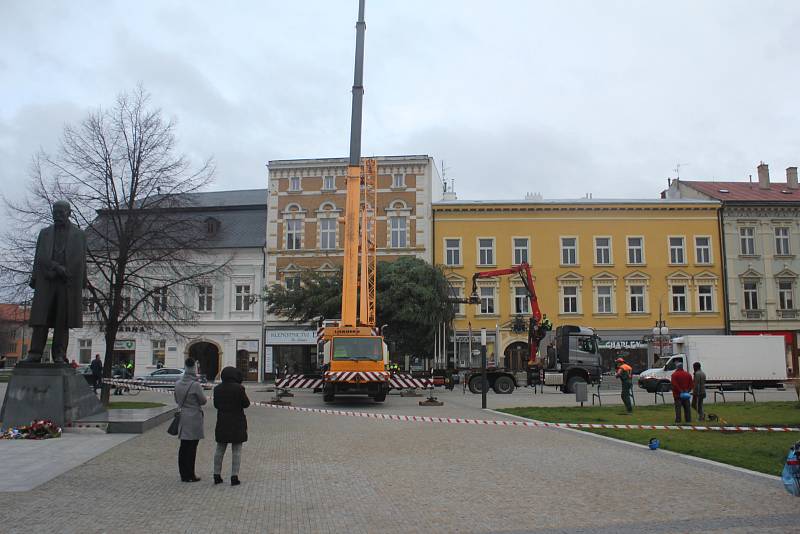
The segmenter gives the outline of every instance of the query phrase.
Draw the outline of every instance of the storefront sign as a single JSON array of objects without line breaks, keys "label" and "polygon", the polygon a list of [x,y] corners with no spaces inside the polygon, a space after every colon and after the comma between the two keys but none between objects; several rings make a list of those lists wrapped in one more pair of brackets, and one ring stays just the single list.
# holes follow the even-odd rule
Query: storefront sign
[{"label": "storefront sign", "polygon": [[273,348],[270,346],[265,347],[264,371],[264,373],[271,373],[274,371],[273,354]]},{"label": "storefront sign", "polygon": [[114,350],[121,351],[131,351],[136,349],[136,344],[135,340],[115,340],[114,346]]},{"label": "storefront sign", "polygon": [[[598,349],[616,350],[625,349],[625,350],[646,349],[649,345],[641,340],[603,340],[598,343]],[[667,339],[667,346],[669,343]]]},{"label": "storefront sign", "polygon": [[268,345],[317,345],[316,334],[316,330],[267,330],[265,344]]},{"label": "storefront sign", "polygon": [[259,340],[237,340],[237,351],[241,350],[245,350],[249,352],[258,352]]}]

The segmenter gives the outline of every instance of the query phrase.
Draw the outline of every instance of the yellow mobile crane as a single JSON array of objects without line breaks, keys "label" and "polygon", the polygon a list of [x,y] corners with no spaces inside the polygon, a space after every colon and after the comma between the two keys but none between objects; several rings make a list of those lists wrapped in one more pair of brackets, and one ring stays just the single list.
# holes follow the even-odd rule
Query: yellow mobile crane
[{"label": "yellow mobile crane", "polygon": [[365,394],[379,402],[384,401],[389,388],[389,373],[384,370],[388,357],[383,339],[375,329],[376,297],[376,247],[377,163],[376,159],[360,159],[363,93],[363,71],[365,27],[364,14],[365,0],[359,0],[351,123],[350,150],[346,183],[346,199],[344,223],[344,251],[341,320],[323,329],[324,354],[323,397],[325,402],[332,402],[338,393]]}]

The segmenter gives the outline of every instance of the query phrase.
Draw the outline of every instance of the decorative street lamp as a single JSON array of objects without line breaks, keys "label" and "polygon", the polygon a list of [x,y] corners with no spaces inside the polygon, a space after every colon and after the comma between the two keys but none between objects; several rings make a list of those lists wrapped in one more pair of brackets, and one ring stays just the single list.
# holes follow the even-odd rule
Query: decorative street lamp
[{"label": "decorative street lamp", "polygon": [[659,318],[655,326],[652,331],[654,336],[654,340],[657,339],[659,347],[659,359],[663,357],[663,337],[669,335],[669,329],[666,325],[665,321],[662,319],[662,315],[661,302],[659,302]]}]

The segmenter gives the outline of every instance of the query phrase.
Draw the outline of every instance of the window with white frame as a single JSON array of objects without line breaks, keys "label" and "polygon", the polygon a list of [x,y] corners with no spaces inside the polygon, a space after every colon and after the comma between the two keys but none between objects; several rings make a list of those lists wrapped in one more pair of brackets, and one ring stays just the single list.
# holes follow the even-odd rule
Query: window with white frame
[{"label": "window with white frame", "polygon": [[405,186],[405,178],[404,174],[400,173],[395,173],[397,174],[393,174],[392,187],[393,188],[404,188]]},{"label": "window with white frame", "polygon": [[514,265],[519,265],[523,263],[530,263],[529,258],[529,238],[513,238]]},{"label": "window with white frame", "polygon": [[287,290],[296,290],[301,288],[301,277],[297,275],[284,275],[284,283]]},{"label": "window with white frame", "polygon": [[739,231],[740,237],[740,254],[751,256],[755,255],[755,227],[740,227]]},{"label": "window with white frame", "polygon": [[573,313],[578,313],[578,287],[573,285],[562,286],[562,313],[567,314]]},{"label": "window with white frame", "polygon": [[461,240],[457,238],[445,238],[445,264],[448,266],[457,266],[461,265]]},{"label": "window with white frame", "polygon": [[646,313],[645,304],[645,285],[641,284],[631,284],[628,286],[629,300],[629,306],[628,313]]},{"label": "window with white frame", "polygon": [[336,248],[336,231],[338,222],[336,218],[328,217],[319,218],[320,238],[320,249],[328,250]]},{"label": "window with white frame", "polygon": [[[448,290],[449,290],[449,296],[454,299],[463,299],[463,286],[450,283]],[[453,302],[452,305],[454,314],[458,316],[464,316],[464,304],[461,302]]]},{"label": "window with white frame", "polygon": [[331,175],[327,175],[323,177],[323,190],[330,191],[335,189],[335,177]]},{"label": "window with white frame", "polygon": [[599,265],[608,265],[612,263],[611,248],[611,237],[595,237],[595,263]]},{"label": "window with white frame", "polygon": [[635,265],[644,264],[644,241],[643,237],[637,236],[632,237],[627,237],[628,264]]},{"label": "window with white frame", "polygon": [[251,286],[248,284],[234,284],[235,304],[235,311],[250,311],[251,307]]},{"label": "window with white frame", "polygon": [[92,339],[79,339],[79,363],[90,363],[92,354]]},{"label": "window with white frame", "polygon": [[480,314],[496,314],[495,301],[495,287],[488,287],[484,286],[479,288],[480,304]]},{"label": "window with white frame", "polygon": [[697,286],[698,298],[698,310],[701,312],[713,312],[714,310],[713,285],[707,284],[700,284]]},{"label": "window with white frame", "polygon": [[478,265],[485,266],[495,265],[494,254],[494,238],[478,238]]},{"label": "window with white frame", "polygon": [[674,313],[687,312],[687,286],[683,284],[670,284],[671,310]]},{"label": "window with white frame", "polygon": [[302,241],[301,237],[303,221],[300,219],[285,219],[286,231],[286,250],[300,250]]},{"label": "window with white frame", "polygon": [[152,349],[152,365],[158,366],[158,364],[165,365],[165,355],[166,341],[162,339],[151,339]]},{"label": "window with white frame", "polygon": [[669,242],[670,264],[685,264],[685,244],[683,236],[674,236],[668,238]]},{"label": "window with white frame", "polygon": [[152,299],[153,310],[157,312],[165,312],[167,309],[167,288],[163,287],[154,289],[151,295]]},{"label": "window with white frame", "polygon": [[711,249],[711,238],[708,236],[695,236],[695,260],[697,264],[712,264]]},{"label": "window with white frame", "polygon": [[774,229],[775,237],[775,255],[790,255],[790,229],[787,227],[777,227]]},{"label": "window with white frame", "polygon": [[289,178],[289,191],[300,191],[301,189],[301,184],[300,177],[294,176]]},{"label": "window with white frame", "polygon": [[610,284],[602,284],[596,286],[596,311],[600,314],[609,314],[613,313],[613,286]]},{"label": "window with white frame", "polygon": [[781,310],[794,310],[793,299],[793,282],[790,280],[778,280],[778,286],[779,308]]},{"label": "window with white frame", "polygon": [[561,237],[561,265],[577,265],[577,238],[573,237]]},{"label": "window with white frame", "polygon": [[[95,310],[95,299],[91,295],[83,297],[82,301],[83,307],[83,313],[93,313]],[[9,351],[12,352],[14,351]]]},{"label": "window with white frame", "polygon": [[744,308],[746,310],[758,310],[758,284],[754,281],[745,281],[743,284]]},{"label": "window with white frame", "polygon": [[405,216],[394,216],[389,217],[391,232],[391,248],[405,248],[407,245],[407,226],[406,228],[407,220]]},{"label": "window with white frame", "polygon": [[213,285],[204,284],[198,286],[198,311],[203,312],[209,312],[213,311]]},{"label": "window with white frame", "polygon": [[518,286],[513,288],[514,290],[514,313],[519,315],[520,314],[526,315],[530,313],[530,307],[528,291],[524,286],[520,287]]}]

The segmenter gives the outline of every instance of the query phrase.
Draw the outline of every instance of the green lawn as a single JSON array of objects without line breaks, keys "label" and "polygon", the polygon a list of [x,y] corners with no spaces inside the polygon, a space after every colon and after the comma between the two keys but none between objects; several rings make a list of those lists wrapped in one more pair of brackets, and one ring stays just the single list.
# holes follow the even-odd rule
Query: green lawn
[{"label": "green lawn", "polygon": [[[629,424],[652,424],[663,425],[674,424],[674,408],[672,404],[635,408],[632,415],[627,415],[622,405],[599,407],[540,407],[508,408],[501,411],[519,416],[551,422],[567,422]],[[729,403],[707,404],[705,408],[706,414],[716,414],[729,425],[747,426],[751,425],[800,426],[800,403],[791,402]],[[720,423],[707,421],[703,424],[716,425]]]},{"label": "green lawn", "polygon": [[165,404],[156,402],[147,402],[125,401],[121,401],[117,402],[110,402],[107,408],[110,409],[143,409],[156,408],[160,407],[165,406]]},{"label": "green lawn", "polygon": [[[800,433],[724,433],[716,431],[642,430],[599,429],[586,431],[645,445],[656,436],[664,449],[717,461],[773,475],[779,475],[789,448],[794,442],[800,440]],[[637,408],[632,415],[626,415],[622,406],[545,408],[534,407],[504,409],[500,411],[533,419],[552,422],[631,424],[672,424],[674,420],[674,409],[672,404]],[[723,404],[711,404],[706,407],[706,413],[716,414],[728,424],[744,426],[800,426],[800,404],[791,402],[729,403]]]}]

